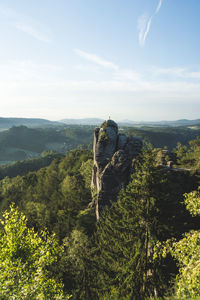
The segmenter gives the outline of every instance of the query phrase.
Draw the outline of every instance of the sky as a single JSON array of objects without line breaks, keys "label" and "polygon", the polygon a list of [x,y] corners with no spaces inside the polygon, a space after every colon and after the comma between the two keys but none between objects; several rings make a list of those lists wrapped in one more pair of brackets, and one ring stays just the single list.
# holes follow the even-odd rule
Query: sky
[{"label": "sky", "polygon": [[24,117],[43,118],[51,120],[60,120],[66,118],[99,118],[106,119],[110,116],[114,120],[150,121],[188,119],[195,119],[200,118],[200,17],[200,0],[61,0],[0,0],[0,117]]}]

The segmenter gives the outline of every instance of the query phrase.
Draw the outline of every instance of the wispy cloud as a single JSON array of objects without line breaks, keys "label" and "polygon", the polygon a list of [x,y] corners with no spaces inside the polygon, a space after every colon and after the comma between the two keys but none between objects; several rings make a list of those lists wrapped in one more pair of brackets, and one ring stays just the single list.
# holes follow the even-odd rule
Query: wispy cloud
[{"label": "wispy cloud", "polygon": [[[150,94],[162,97],[162,94],[166,96],[167,95],[171,98],[181,98],[188,97],[189,93],[194,99],[200,91],[200,86],[198,80],[200,75],[200,71],[191,71],[185,67],[175,67],[171,68],[151,67],[147,68],[143,73],[133,69],[124,69],[112,62],[103,59],[97,55],[84,52],[80,50],[75,50],[76,54],[88,61],[92,62],[103,67],[102,71],[106,74],[102,79],[99,78],[95,80],[95,75],[92,69],[89,71],[86,64],[85,71],[88,76],[88,72],[92,72],[92,77],[87,80],[71,81],[57,83],[60,88],[66,88],[71,90],[103,92],[103,91],[116,92],[129,92],[138,93],[148,98]],[[109,73],[109,77],[106,81],[104,77],[107,77],[107,68],[113,70]],[[82,71],[84,71],[84,66],[82,66]]]},{"label": "wispy cloud", "polygon": [[[132,69],[124,69],[117,65],[117,64],[104,59],[101,57],[95,54],[87,53],[77,48],[74,52],[85,60],[94,63],[96,67],[96,65],[103,67],[103,68],[102,72],[104,69],[108,69],[112,71],[113,77],[115,81],[116,79],[119,83],[123,81],[128,81],[137,82],[141,80],[141,78],[140,74],[136,71]],[[96,72],[96,69],[90,68],[88,68],[88,65],[82,65],[80,70],[87,72]]]},{"label": "wispy cloud", "polygon": [[[183,117],[183,113],[189,115],[188,108],[188,103],[193,103],[195,108],[191,109],[191,113],[198,115],[200,88],[199,81],[180,77],[186,73],[196,78],[200,75],[200,71],[187,68],[155,68],[157,73],[154,72],[153,68],[138,72],[133,69],[124,69],[119,66],[117,70],[115,69],[100,68],[102,76],[97,75],[92,71],[88,74],[87,68],[79,79],[75,78],[68,74],[69,69],[63,66],[40,64],[33,61],[11,61],[6,63],[0,64],[0,90],[1,98],[5,100],[1,104],[1,114],[17,116],[15,115],[38,116],[43,117],[48,114],[51,118],[56,119],[56,114],[65,116],[66,112],[70,115],[83,114],[82,116],[95,115],[98,110],[99,115],[106,116],[110,110],[113,115],[119,115],[124,118],[146,119],[157,118],[161,119],[170,117],[177,118]],[[170,107],[169,112],[164,108]],[[173,80],[169,79],[173,73]],[[84,64],[87,66],[94,66],[89,64]],[[77,110],[77,102],[79,106],[79,110]],[[179,112],[179,117],[175,116]]]},{"label": "wispy cloud", "polygon": [[196,93],[197,89],[200,94],[200,87],[199,83],[200,77],[200,70],[195,70],[185,67],[176,67],[168,68],[154,67],[148,68],[142,72],[132,69],[125,69],[118,66],[110,71],[108,68],[102,68],[102,76],[97,76],[93,69],[89,71],[87,68],[87,64],[85,71],[88,77],[88,80],[83,73],[79,80],[70,79],[64,67],[51,64],[43,64],[28,60],[24,61],[10,61],[0,65],[0,87],[5,84],[9,86],[13,85],[22,87],[28,85],[39,86],[48,89],[55,88],[74,91],[94,91],[98,92],[105,91],[115,92],[119,91],[130,92],[138,92],[142,94],[149,91],[154,93],[173,94],[184,96],[183,93],[192,94]]},{"label": "wispy cloud", "polygon": [[139,82],[141,79],[141,77],[139,73],[131,69],[119,69],[119,70],[115,72],[114,76],[116,80],[123,81],[128,81],[137,82],[135,81]]},{"label": "wispy cloud", "polygon": [[140,16],[138,20],[138,26],[139,34],[138,39],[139,37],[139,42],[140,46],[144,46],[146,39],[147,36],[150,29],[151,24],[152,20],[152,17],[149,18],[146,14],[144,14]]},{"label": "wispy cloud", "polygon": [[106,60],[95,54],[85,52],[79,49],[76,49],[74,50],[76,54],[88,61],[92,62],[105,68],[116,70],[118,70],[119,66],[114,63]]},{"label": "wispy cloud", "polygon": [[162,0],[160,0],[157,6],[155,13],[156,15],[158,13],[162,5]]},{"label": "wispy cloud", "polygon": [[156,76],[164,75],[169,77],[173,79],[176,78],[194,79],[200,79],[200,72],[198,71],[194,71],[188,68],[172,67],[174,68],[162,68],[154,67],[152,70],[152,74]]},{"label": "wispy cloud", "polygon": [[117,64],[110,61],[106,60],[99,56],[98,55],[85,52],[79,49],[75,49],[75,53],[82,58],[87,61],[94,63],[95,64],[91,66],[85,65],[78,66],[83,71],[96,73],[97,71],[97,66],[99,67],[100,66],[104,68],[102,69],[103,68],[100,69],[103,73],[104,69],[108,69],[112,71],[113,77],[115,81],[116,79],[119,83],[123,81],[134,82],[138,81],[137,82],[141,80],[141,77],[139,73],[132,69],[124,69],[118,66]]},{"label": "wispy cloud", "polygon": [[45,42],[50,42],[53,40],[50,37],[44,34],[37,29],[35,28],[31,25],[20,23],[15,23],[14,25],[17,29],[22,31],[31,36],[37,39],[38,40]]},{"label": "wispy cloud", "polygon": [[0,15],[1,15],[5,17],[9,20],[11,25],[18,30],[19,30],[40,41],[48,43],[52,41],[52,38],[49,33],[48,34],[44,28],[44,26],[37,21],[16,11],[2,5],[0,5]]},{"label": "wispy cloud", "polygon": [[155,75],[156,77],[165,76],[171,78],[178,78],[183,77],[181,78],[185,77],[186,72],[186,68],[175,67],[167,68],[153,67],[151,71],[154,77]]},{"label": "wispy cloud", "polygon": [[[36,107],[36,100],[39,104],[43,103],[44,109],[50,105],[50,98],[56,110],[58,101],[60,101],[60,107],[64,107],[67,103],[71,103],[67,107],[73,106],[76,112],[76,104],[78,100],[86,114],[89,109],[96,109],[96,103],[103,101],[110,106],[110,110],[116,108],[119,112],[123,104],[123,112],[125,108],[124,102],[127,102],[127,115],[129,112],[131,103],[141,108],[141,112],[143,115],[143,105],[150,107],[151,101],[155,104],[156,100],[159,105],[170,102],[174,111],[174,102],[182,104],[191,101],[198,104],[199,102],[200,86],[199,82],[200,76],[200,70],[183,67],[164,68],[158,67],[150,67],[143,71],[139,71],[132,69],[124,69],[117,65],[117,69],[104,67],[100,68],[103,77],[96,75],[92,70],[88,71],[86,63],[85,74],[81,74],[80,79],[74,78],[68,74],[67,69],[63,66],[44,64],[27,60],[29,61],[11,61],[6,63],[0,64],[0,93],[3,100],[4,110],[9,111],[9,107],[16,107],[10,103],[21,103],[20,107],[27,107],[27,113],[30,109],[30,101],[32,101],[32,108]],[[104,113],[106,114],[108,109],[106,104]],[[113,105],[110,104],[110,99],[113,99]],[[121,103],[121,106],[117,106],[117,103]],[[103,59],[96,55],[101,61]],[[92,103],[96,99],[95,105]],[[93,65],[98,67],[98,64]]]},{"label": "wispy cloud", "polygon": [[141,15],[138,20],[138,34],[139,42],[140,46],[144,46],[145,42],[151,26],[153,18],[154,18],[156,14],[160,11],[162,4],[162,0],[159,0],[159,2],[154,13],[150,17],[146,14]]}]

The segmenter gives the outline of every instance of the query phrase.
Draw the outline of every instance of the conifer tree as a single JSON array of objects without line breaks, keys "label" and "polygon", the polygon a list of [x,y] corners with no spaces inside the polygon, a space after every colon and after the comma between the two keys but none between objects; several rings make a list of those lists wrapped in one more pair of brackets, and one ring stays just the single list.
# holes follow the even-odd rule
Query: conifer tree
[{"label": "conifer tree", "polygon": [[165,184],[165,180],[162,176],[162,171],[156,164],[156,151],[153,151],[149,145],[139,157],[135,164],[135,172],[132,177],[132,181],[128,185],[126,189],[121,192],[117,202],[112,205],[111,209],[105,211],[98,226],[97,235],[97,240],[99,252],[99,262],[100,268],[98,276],[99,280],[99,295],[102,297],[106,295],[111,297],[113,292],[118,299],[128,297],[131,299],[143,299],[147,296],[156,296],[163,293],[164,285],[164,279],[162,273],[152,258],[153,255],[152,250],[162,230],[162,224],[158,224],[159,214],[159,207],[158,202],[164,198],[164,193],[161,187]]},{"label": "conifer tree", "polygon": [[[178,261],[179,273],[176,277],[175,284],[175,295],[174,299],[199,299],[200,295],[200,231],[199,229],[195,231],[193,230],[187,233],[178,241],[174,238],[170,239],[163,243],[158,242],[155,247],[154,252],[154,259],[158,258],[160,255],[164,257],[169,253]],[[200,187],[198,187],[198,190],[185,194],[184,202],[188,211],[190,212],[192,216],[200,216]]]}]

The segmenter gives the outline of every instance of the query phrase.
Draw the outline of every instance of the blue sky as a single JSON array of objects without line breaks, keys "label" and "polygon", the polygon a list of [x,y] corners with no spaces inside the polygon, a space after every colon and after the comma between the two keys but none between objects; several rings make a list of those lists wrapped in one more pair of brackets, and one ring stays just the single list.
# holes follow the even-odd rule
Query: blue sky
[{"label": "blue sky", "polygon": [[200,0],[194,0],[63,0],[5,0],[0,2],[0,94],[1,108],[0,117],[39,117],[54,120],[69,118],[99,117],[107,120],[108,116],[116,120],[130,119],[135,121],[146,120],[173,120],[183,118],[193,119],[200,118],[200,39],[199,35],[200,21]]}]

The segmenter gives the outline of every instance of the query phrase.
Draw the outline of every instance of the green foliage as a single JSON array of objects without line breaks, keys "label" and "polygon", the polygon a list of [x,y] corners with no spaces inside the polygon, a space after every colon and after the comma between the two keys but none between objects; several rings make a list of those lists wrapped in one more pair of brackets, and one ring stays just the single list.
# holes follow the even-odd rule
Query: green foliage
[{"label": "green foliage", "polygon": [[92,173],[93,163],[93,159],[89,159],[86,161],[82,162],[80,169],[80,172],[83,177],[87,188],[90,189],[91,187]]},{"label": "green foliage", "polygon": [[[160,150],[147,147],[134,163],[135,171],[129,184],[120,194],[117,203],[113,203],[112,207],[105,210],[97,226],[96,226],[94,209],[87,206],[91,201],[90,185],[93,161],[92,151],[83,149],[92,138],[93,127],[70,126],[57,130],[46,129],[37,131],[42,151],[46,149],[44,145],[54,140],[63,147],[63,152],[72,148],[79,142],[85,145],[80,149],[69,151],[65,157],[60,156],[53,160],[47,167],[40,169],[42,164],[35,160],[30,161],[18,163],[10,167],[6,166],[4,175],[25,175],[12,178],[5,177],[0,182],[0,214],[14,202],[27,218],[25,232],[28,239],[27,231],[34,232],[35,238],[44,241],[52,238],[61,245],[60,256],[55,252],[57,258],[43,268],[45,281],[50,288],[59,287],[68,294],[72,294],[74,299],[143,299],[147,297],[164,295],[170,281],[176,273],[176,267],[169,255],[159,261],[153,261],[153,249],[155,244],[174,237],[179,240],[183,234],[191,229],[199,229],[199,195],[200,191],[190,192],[197,188],[195,175],[191,175],[188,171],[160,167],[159,163],[171,159]],[[199,277],[194,274],[196,269],[199,273],[199,265],[195,263],[199,258],[199,235],[195,231],[185,234],[184,240],[178,249],[176,240],[169,242],[165,252],[170,248],[180,265],[181,270],[185,268],[186,261],[190,267],[189,271],[177,277],[177,288],[183,287],[183,281],[194,290],[198,285]],[[189,147],[183,147],[180,143],[177,149],[178,165],[199,167],[199,138],[189,143]],[[178,129],[166,129],[164,136],[162,130],[142,130],[140,132],[145,140],[147,136],[157,144],[172,144],[183,137]],[[26,253],[32,253],[43,246],[42,241],[37,248],[29,249],[25,239],[21,239],[26,248]],[[22,134],[26,135],[28,131],[24,128],[15,129],[10,133]],[[42,154],[42,160],[51,159],[54,153],[48,151]],[[183,199],[183,193],[192,192],[185,196],[185,202],[193,217],[189,213],[181,203]],[[35,255],[27,260],[31,274],[34,258],[39,256]],[[24,274],[23,259],[20,258],[19,274]],[[56,235],[50,236],[43,234],[46,229]],[[185,143],[189,138],[190,132],[185,130]],[[57,278],[62,278],[64,287],[58,283]],[[93,235],[97,227],[96,242],[93,241]],[[1,142],[0,147],[5,152],[5,143]],[[37,171],[27,173],[33,166]],[[184,258],[187,253],[184,247],[188,250],[187,262]],[[179,260],[178,256],[181,252],[184,256]],[[189,281],[190,272],[194,282]],[[29,284],[35,284],[31,278]],[[37,299],[32,296],[26,299]],[[53,299],[51,296],[45,299]],[[54,281],[47,281],[53,278]]]},{"label": "green foliage", "polygon": [[152,252],[153,246],[158,238],[158,234],[160,230],[158,222],[158,208],[155,202],[161,200],[156,192],[156,188],[162,180],[159,171],[156,166],[156,155],[151,148],[146,148],[143,152],[137,162],[136,169],[132,179],[126,190],[121,192],[117,203],[114,203],[110,210],[106,210],[99,223],[97,234],[97,238],[99,250],[99,258],[100,270],[99,275],[100,288],[99,292],[100,296],[105,298],[108,293],[114,298],[114,291],[119,294],[119,299],[126,299],[127,296],[131,299],[143,299],[147,296],[153,295],[155,289],[161,292],[163,285],[162,277],[159,273],[158,266],[152,262]]},{"label": "green foliage", "polygon": [[93,126],[67,126],[63,127],[41,128],[29,128],[25,126],[13,126],[13,127],[0,133],[0,161],[12,161],[21,160],[38,157],[45,151],[54,151],[64,153],[71,150],[76,148],[81,145],[85,148],[91,147],[89,144],[91,145],[93,137]]},{"label": "green foliage", "polygon": [[93,288],[93,283],[95,280],[96,275],[92,266],[93,262],[92,261],[92,252],[91,243],[88,238],[86,234],[79,230],[75,229],[68,238],[64,239],[65,255],[63,260],[66,267],[69,272],[65,275],[66,277],[65,282],[67,282],[69,291],[73,294],[73,299],[86,299],[84,300],[91,299],[96,299],[96,292],[94,286]]},{"label": "green foliage", "polygon": [[194,178],[187,172],[176,172],[169,168],[164,168],[158,164],[158,151],[147,146],[135,162],[135,171],[132,177],[132,181],[128,185],[125,190],[121,191],[117,203],[114,203],[110,209],[105,209],[104,213],[98,225],[97,232],[98,261],[100,266],[98,273],[99,286],[98,291],[100,297],[110,297],[114,299],[127,299],[144,299],[151,296],[163,296],[166,290],[170,286],[170,282],[177,269],[175,264],[169,256],[159,262],[153,260],[153,249],[157,241],[161,241],[174,236],[178,238],[186,231],[192,228],[199,228],[199,220],[191,217],[181,203],[182,202],[184,193],[190,191],[195,184]]},{"label": "green foliage", "polygon": [[81,228],[88,236],[93,236],[91,235],[95,232],[96,228],[95,223],[96,225],[96,217],[93,208],[87,208],[85,209],[80,211],[78,215],[77,216],[77,220],[76,225],[77,223],[77,228]]},{"label": "green foliage", "polygon": [[[175,289],[176,293],[175,295],[176,299],[196,299],[196,297],[200,297],[200,230],[196,231],[191,231],[185,234],[183,238],[177,242],[175,239],[168,240],[164,243],[158,243],[155,248],[154,258],[156,259],[161,254],[164,258],[169,252],[178,262],[179,266],[179,273],[176,278]],[[185,195],[185,203],[188,210],[189,210],[193,216],[200,215],[200,196],[199,192],[200,190],[200,186],[198,190]]]},{"label": "green foliage", "polygon": [[12,178],[19,175],[21,176],[26,174],[29,172],[37,171],[38,170],[49,165],[54,159],[63,157],[61,154],[53,152],[54,151],[49,151],[42,154],[42,157],[38,158],[30,159],[22,161],[18,161],[11,164],[0,166],[0,180],[6,177],[7,176],[11,178]]},{"label": "green foliage", "polygon": [[189,128],[185,127],[157,127],[143,126],[140,128],[133,128],[135,127],[124,128],[123,133],[139,137],[144,141],[151,143],[153,147],[160,148],[164,148],[164,146],[167,146],[170,151],[174,148],[175,148],[178,142],[182,144],[187,146],[189,141],[196,138],[196,137],[200,135],[200,130],[193,130]]},{"label": "green foliage", "polygon": [[87,126],[79,125],[81,126],[75,125],[69,125],[65,127],[67,128],[63,130],[63,134],[67,137],[67,142],[69,139],[70,145],[71,143],[71,148],[70,150],[77,147],[77,146],[81,144],[87,146],[92,143],[93,137],[94,126]]},{"label": "green foliage", "polygon": [[198,136],[195,140],[191,140],[189,143],[191,148],[194,150],[199,148],[200,146],[200,137]]},{"label": "green foliage", "polygon": [[111,292],[105,292],[103,296],[99,299],[105,300],[109,299],[110,300],[130,300],[130,297],[128,296],[121,296],[121,294],[119,290],[117,288],[113,287],[112,287],[110,291]]},{"label": "green foliage", "polygon": [[199,172],[200,168],[200,137],[198,137],[194,140],[192,140],[189,142],[189,146],[185,146],[178,143],[176,148],[174,151],[177,156],[177,161],[178,165],[179,165],[186,168],[190,168],[192,171]]},{"label": "green foliage", "polygon": [[80,170],[82,163],[87,161],[88,159],[92,159],[92,151],[80,149],[78,151],[77,149],[69,152],[67,154],[64,160],[61,162],[60,167],[63,171],[69,173],[67,174],[72,175],[75,173],[80,172],[79,170]]},{"label": "green foliage", "polygon": [[101,136],[102,140],[106,142],[108,140],[108,136],[105,128],[102,132],[101,130]]},{"label": "green foliage", "polygon": [[194,216],[200,215],[200,188],[199,186],[197,191],[194,191],[187,194],[185,194],[185,202],[184,200],[187,210],[189,210],[190,213]]},{"label": "green foliage", "polygon": [[[12,178],[7,177],[0,181],[0,213],[7,208],[13,201],[27,217],[27,224],[28,228],[34,227],[36,232],[40,232],[45,228],[51,233],[55,233],[57,240],[61,244],[70,237],[73,230],[79,230],[86,239],[90,238],[95,229],[95,214],[93,210],[86,208],[91,201],[91,195],[89,185],[89,180],[90,176],[89,171],[91,164],[91,151],[78,149],[68,153],[66,157],[62,157],[53,161],[48,167],[43,168],[36,172],[29,173],[24,176],[19,176]],[[73,264],[69,253],[69,259],[64,260],[68,255],[67,245],[64,245],[65,253],[61,252],[62,256],[57,263],[48,268],[50,274],[63,280],[64,289],[67,294],[77,295],[88,292],[91,280],[82,279],[82,274],[78,264]],[[76,252],[76,260],[80,259],[84,260],[85,268],[89,269],[86,274],[90,274],[90,266],[87,262],[86,257],[88,257],[89,248],[83,252],[80,246],[80,253]],[[84,282],[85,287],[81,286]],[[76,299],[80,299],[78,295]]]},{"label": "green foliage", "polygon": [[46,157],[58,154],[56,151],[52,150],[45,150],[41,153],[41,157],[45,157],[48,156]]},{"label": "green foliage", "polygon": [[[70,125],[66,125],[64,126],[56,126],[48,128],[29,128],[25,126],[14,126],[8,130],[0,132],[0,161],[13,161],[27,159],[37,157],[44,151],[52,150],[63,153],[79,147],[81,144],[83,148],[91,149],[92,147],[93,134],[94,126]],[[171,150],[176,146],[177,142],[187,145],[189,141],[196,138],[200,134],[200,130],[194,130],[184,127],[176,127],[172,128],[166,127],[144,127],[140,128],[132,128],[123,127],[123,133],[140,137],[144,141],[150,142],[155,147],[162,147],[167,146]],[[105,122],[103,126],[105,138],[106,141],[107,136],[106,134],[107,122]]]},{"label": "green foliage", "polygon": [[106,130],[106,129],[108,126],[108,121],[104,121],[102,125],[101,126],[102,128]]},{"label": "green foliage", "polygon": [[105,120],[101,126],[101,128],[100,132],[101,138],[104,142],[108,141],[108,138],[107,131],[106,131],[108,126],[108,122],[106,121]]},{"label": "green foliage", "polygon": [[[71,232],[72,229],[77,226],[78,219],[77,217],[81,211],[85,209],[91,200],[91,195],[90,190],[84,179],[85,177],[81,175],[80,170],[81,167],[84,162],[86,163],[91,156],[91,152],[87,150],[77,150],[68,153],[66,157],[54,160],[51,165],[36,172],[30,173],[24,176],[20,176],[10,179],[7,177],[0,181],[0,211],[7,209],[12,202],[16,203],[28,218],[30,227],[31,225],[36,229],[48,228],[49,232],[55,232],[57,235],[60,241]],[[84,222],[82,217],[83,222],[79,222],[79,226],[81,225],[88,227],[87,222]]]},{"label": "green foliage", "polygon": [[0,232],[0,280],[1,284],[0,295],[1,299],[67,299],[63,293],[63,284],[50,275],[49,268],[53,264],[57,263],[59,255],[63,253],[63,248],[58,245],[54,235],[49,236],[46,231],[41,231],[40,234],[35,233],[34,229],[27,228],[27,220],[25,216],[12,206],[11,206],[9,211],[5,211],[1,220],[2,228]]}]

